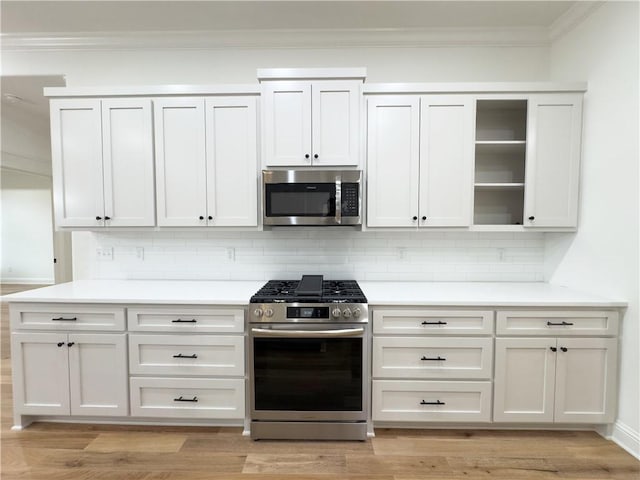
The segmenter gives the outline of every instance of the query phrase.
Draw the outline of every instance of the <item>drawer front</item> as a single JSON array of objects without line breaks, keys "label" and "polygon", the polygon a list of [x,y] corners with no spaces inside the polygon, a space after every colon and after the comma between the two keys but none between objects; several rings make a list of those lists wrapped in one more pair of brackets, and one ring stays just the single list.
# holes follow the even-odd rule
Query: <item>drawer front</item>
[{"label": "drawer front", "polygon": [[69,331],[73,330],[94,331],[125,331],[125,309],[121,307],[113,307],[101,305],[66,304],[12,304],[10,310],[11,326],[13,330],[60,330]]},{"label": "drawer front", "polygon": [[244,336],[202,335],[152,335],[130,334],[129,338],[130,362],[130,370],[131,374],[175,375],[196,376],[200,375],[223,376],[244,376]]},{"label": "drawer front", "polygon": [[491,382],[446,382],[373,380],[373,408],[372,417],[373,421],[390,421],[435,422],[439,421],[448,422],[467,421],[486,422],[491,421]]},{"label": "drawer front", "polygon": [[563,311],[525,310],[521,311],[498,311],[496,327],[498,335],[515,335],[519,336],[530,335],[553,336],[614,336],[618,334],[618,312],[614,310],[567,310]]},{"label": "drawer front", "polygon": [[145,417],[180,418],[234,419],[243,420],[245,412],[244,394],[244,379],[208,379],[146,378],[132,377],[130,381],[131,393],[131,415]]},{"label": "drawer front", "polygon": [[220,308],[210,309],[183,307],[161,307],[127,308],[129,331],[136,331],[176,332],[193,333],[200,332],[207,333],[239,333],[244,331],[244,321],[245,313],[243,308]]},{"label": "drawer front", "polygon": [[373,341],[373,377],[386,378],[463,379],[490,379],[492,375],[493,338],[452,338],[438,337],[434,338],[420,337],[416,338],[396,337],[375,337]]},{"label": "drawer front", "polygon": [[373,332],[377,334],[437,335],[489,335],[493,333],[493,311],[455,310],[396,309],[373,309]]}]

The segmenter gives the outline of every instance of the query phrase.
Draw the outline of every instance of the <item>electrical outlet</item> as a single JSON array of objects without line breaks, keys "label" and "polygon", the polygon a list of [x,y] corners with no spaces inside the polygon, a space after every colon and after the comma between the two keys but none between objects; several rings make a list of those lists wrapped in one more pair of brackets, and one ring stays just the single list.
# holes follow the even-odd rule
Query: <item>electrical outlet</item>
[{"label": "electrical outlet", "polygon": [[497,249],[498,255],[498,260],[501,261],[501,262],[505,260],[504,258],[505,256],[505,248],[499,248]]},{"label": "electrical outlet", "polygon": [[99,247],[101,248],[97,248],[96,252],[98,260],[106,261],[110,261],[113,260],[113,247]]},{"label": "electrical outlet", "polygon": [[399,260],[400,259],[405,259],[406,257],[406,247],[398,247],[397,252]]},{"label": "electrical outlet", "polygon": [[136,247],[136,258],[140,260],[144,260],[144,247]]},{"label": "electrical outlet", "polygon": [[231,247],[227,247],[226,250],[227,258],[232,261],[235,261],[235,248]]}]

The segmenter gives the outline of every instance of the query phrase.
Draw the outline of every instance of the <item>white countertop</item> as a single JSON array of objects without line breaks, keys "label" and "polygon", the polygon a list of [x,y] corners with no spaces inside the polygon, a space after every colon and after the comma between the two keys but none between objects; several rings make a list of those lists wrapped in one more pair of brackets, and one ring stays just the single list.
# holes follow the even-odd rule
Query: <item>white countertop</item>
[{"label": "white countertop", "polygon": [[[546,307],[626,307],[626,302],[577,291],[560,286],[542,283],[490,282],[364,282],[359,283],[367,298],[369,305],[376,306],[412,305],[425,306],[476,306],[499,307],[537,306]],[[2,300],[7,302],[96,303],[131,304],[177,304],[246,305],[253,295],[266,281],[184,281],[146,280],[81,280],[4,296]]]}]

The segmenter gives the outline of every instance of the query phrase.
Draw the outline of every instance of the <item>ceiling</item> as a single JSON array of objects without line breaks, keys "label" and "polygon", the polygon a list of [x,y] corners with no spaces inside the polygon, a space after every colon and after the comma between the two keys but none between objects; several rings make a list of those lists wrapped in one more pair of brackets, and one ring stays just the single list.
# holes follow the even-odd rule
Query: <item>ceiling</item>
[{"label": "ceiling", "polygon": [[2,0],[1,5],[1,29],[3,34],[105,32],[119,32],[249,30],[306,29],[384,29],[499,28],[538,27],[549,28],[574,5],[582,2],[566,1],[237,1],[12,1]]}]

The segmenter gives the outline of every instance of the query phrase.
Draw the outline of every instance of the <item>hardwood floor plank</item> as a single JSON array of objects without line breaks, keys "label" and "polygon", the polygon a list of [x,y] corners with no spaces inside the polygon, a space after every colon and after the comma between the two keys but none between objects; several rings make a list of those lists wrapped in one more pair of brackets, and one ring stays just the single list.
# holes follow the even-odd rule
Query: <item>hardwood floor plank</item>
[{"label": "hardwood floor plank", "polygon": [[444,457],[426,456],[386,456],[356,455],[348,454],[346,457],[348,474],[365,474],[369,475],[382,474],[394,475],[419,473],[423,475],[431,476],[431,478],[447,478],[451,472],[451,468]]},{"label": "hardwood floor plank", "polygon": [[248,454],[242,473],[296,474],[311,474],[319,472],[333,474],[341,474],[346,473],[346,460],[344,455],[302,454]]},{"label": "hardwood floor plank", "polygon": [[187,437],[183,434],[160,433],[150,432],[112,432],[110,433],[101,433],[84,448],[85,451],[90,452],[108,453],[117,452],[124,452],[133,453],[138,452],[163,453],[178,452],[182,447]]}]

